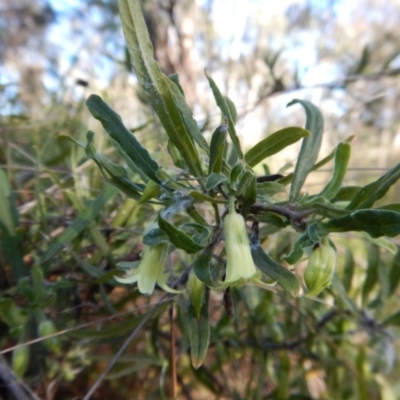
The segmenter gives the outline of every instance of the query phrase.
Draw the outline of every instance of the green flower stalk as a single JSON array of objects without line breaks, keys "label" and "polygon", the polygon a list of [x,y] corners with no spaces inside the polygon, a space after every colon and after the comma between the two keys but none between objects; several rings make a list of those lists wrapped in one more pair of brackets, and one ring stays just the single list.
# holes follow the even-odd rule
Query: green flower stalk
[{"label": "green flower stalk", "polygon": [[128,271],[125,277],[114,277],[119,282],[129,284],[137,282],[139,291],[143,294],[152,294],[156,284],[161,287],[165,291],[171,293],[182,293],[171,288],[166,284],[169,275],[164,273],[163,270],[168,254],[168,244],[163,243],[155,246],[145,246],[141,262],[137,268],[133,268]]},{"label": "green flower stalk", "polygon": [[229,214],[224,218],[224,227],[225,243],[227,259],[226,274],[224,282],[220,282],[220,286],[213,289],[218,290],[224,290],[230,286],[242,286],[247,283],[263,287],[268,289],[272,286],[261,281],[261,272],[257,270],[251,255],[250,242],[247,233],[245,221],[242,215],[238,214],[235,210],[233,196],[230,200]]},{"label": "green flower stalk", "polygon": [[336,263],[336,252],[330,245],[328,239],[325,238],[313,251],[309,259],[308,265],[305,271],[304,278],[308,291],[306,294],[309,297],[315,296],[322,292],[325,288],[329,287],[332,281]]}]

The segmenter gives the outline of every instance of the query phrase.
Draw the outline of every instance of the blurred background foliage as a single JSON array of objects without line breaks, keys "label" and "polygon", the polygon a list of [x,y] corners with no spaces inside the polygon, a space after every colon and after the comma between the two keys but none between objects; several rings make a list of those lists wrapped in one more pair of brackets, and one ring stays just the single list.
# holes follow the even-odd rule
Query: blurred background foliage
[{"label": "blurred background foliage", "polygon": [[[87,129],[100,130],[97,122],[90,118],[83,101],[92,93],[101,94],[158,160],[167,164],[165,135],[133,76],[122,35],[116,0],[78,0],[67,2],[30,0],[1,0],[0,5],[0,189],[11,220],[3,221],[19,228],[11,246],[17,246],[19,269],[11,271],[4,234],[0,257],[0,280],[1,304],[0,341],[2,350],[41,337],[40,323],[51,321],[47,333],[66,331],[49,342],[40,341],[21,348],[23,380],[10,391],[7,364],[16,362],[7,351],[0,358],[0,393],[4,398],[81,399],[158,295],[148,298],[98,279],[119,261],[138,259],[152,206],[129,199],[106,186],[103,177],[82,149],[56,137],[65,134],[84,142]],[[400,149],[400,41],[400,7],[397,0],[323,1],[283,1],[277,6],[264,1],[182,0],[146,0],[141,3],[157,60],[165,74],[178,73],[188,101],[207,140],[221,119],[214,104],[203,69],[207,69],[238,109],[237,131],[246,148],[284,126],[303,125],[303,111],[284,108],[292,98],[309,99],[321,109],[327,124],[320,159],[330,153],[336,144],[355,134],[346,186],[367,184],[397,162]],[[184,316],[178,307],[173,316],[161,309],[120,359],[92,398],[137,399],[168,398],[176,386],[182,399],[371,399],[394,400],[400,398],[398,328],[400,321],[397,284],[400,278],[400,242],[396,237],[386,249],[358,234],[338,235],[339,273],[343,280],[343,300],[329,294],[319,302],[305,298],[291,299],[284,293],[274,294],[249,288],[232,290],[234,317],[225,310],[222,297],[214,293],[210,300],[212,325],[209,354],[200,370],[191,368]],[[289,251],[293,239],[288,232],[269,237],[269,250],[276,259]],[[269,162],[272,174],[283,165],[292,167],[300,146],[294,145]],[[310,176],[305,189],[316,193],[330,177],[331,166]],[[117,162],[119,157],[103,135],[95,135],[96,149]],[[86,225],[74,231],[77,216],[89,210],[99,210]],[[39,260],[53,244],[69,251],[61,251],[43,266]],[[391,190],[381,205],[394,203],[400,194],[398,185]],[[170,353],[172,341],[179,360],[176,373]],[[355,309],[364,311],[359,318],[350,318],[348,313]],[[340,300],[346,303],[342,309],[335,306]]]}]

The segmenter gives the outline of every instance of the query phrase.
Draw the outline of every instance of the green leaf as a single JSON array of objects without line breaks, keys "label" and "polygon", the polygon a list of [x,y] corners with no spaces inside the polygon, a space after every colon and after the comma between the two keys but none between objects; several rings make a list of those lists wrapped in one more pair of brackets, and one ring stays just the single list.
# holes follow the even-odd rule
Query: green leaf
[{"label": "green leaf", "polygon": [[19,219],[14,200],[14,196],[8,183],[7,177],[4,171],[0,168],[0,249],[6,261],[10,265],[12,276],[15,282],[28,274],[23,258],[24,252],[21,234],[16,230],[19,225]]},{"label": "green leaf", "polygon": [[232,118],[232,122],[235,123],[237,122],[237,118],[238,116],[235,104],[233,102],[228,96],[224,96],[224,97],[226,104],[229,109],[230,114]]},{"label": "green leaf", "polygon": [[379,247],[375,245],[368,245],[368,263],[366,276],[362,288],[362,303],[364,307],[366,306],[369,294],[377,283],[378,283],[380,262],[380,256]]},{"label": "green leaf", "polygon": [[257,183],[257,194],[260,195],[272,196],[278,193],[285,193],[286,191],[285,186],[279,183],[275,182],[263,182],[261,183]]},{"label": "green leaf", "polygon": [[400,163],[399,163],[385,174],[375,181],[360,189],[356,195],[347,207],[347,208],[352,210],[356,209],[360,209],[371,208],[375,202],[383,197],[387,192],[392,185],[397,182],[400,177]]},{"label": "green leaf", "polygon": [[239,183],[237,193],[243,197],[241,197],[242,207],[242,215],[246,218],[249,212],[251,207],[256,201],[257,196],[256,177],[252,170],[248,169],[243,175]]},{"label": "green leaf", "polygon": [[210,150],[207,142],[201,132],[198,126],[196,121],[194,120],[192,112],[186,102],[183,94],[179,88],[174,85],[170,85],[171,92],[182,118],[185,127],[187,131],[190,136],[199,146],[202,150],[203,149],[208,155]]},{"label": "green leaf", "polygon": [[213,189],[219,185],[224,183],[228,181],[227,177],[225,175],[218,173],[213,173],[209,175],[206,181],[205,187],[207,191],[209,191]]},{"label": "green leaf", "polygon": [[381,324],[382,327],[393,326],[400,326],[400,311],[397,311],[397,312],[391,315],[382,321]]},{"label": "green leaf", "polygon": [[[334,158],[336,152],[335,148],[333,151],[324,158],[318,162],[314,165],[311,171],[315,171],[325,165]],[[291,182],[293,178],[293,174],[289,174],[279,180],[279,182],[285,185]],[[345,142],[349,143],[353,140],[354,136],[354,135],[348,137],[345,141]]]},{"label": "green leaf", "polygon": [[8,298],[2,298],[0,301],[0,316],[3,322],[7,324],[11,328],[18,327],[27,323],[30,317],[28,316],[27,311],[15,305],[14,301]]},{"label": "green leaf", "polygon": [[346,255],[343,270],[342,282],[345,289],[347,293],[351,290],[352,286],[352,281],[354,273],[355,268],[355,264],[353,255],[352,251],[348,248],[346,246]]},{"label": "green leaf", "polygon": [[168,237],[171,243],[177,248],[182,249],[189,254],[196,253],[204,248],[194,241],[191,237],[181,230],[165,220],[162,216],[160,211],[158,218],[158,223],[159,227]]},{"label": "green leaf", "polygon": [[185,169],[186,168],[186,164],[176,147],[169,138],[168,141],[167,148],[169,155],[170,155],[174,165],[179,168],[181,169]]},{"label": "green leaf", "polygon": [[[210,326],[208,314],[208,301],[206,301],[202,304],[200,316],[199,318],[196,317],[196,313],[193,304],[189,304],[187,315],[188,321],[187,327],[188,327],[189,338],[191,353],[191,359],[193,367],[197,369],[201,366],[207,354],[209,344],[210,334]],[[207,294],[205,298],[208,298]]]},{"label": "green leaf", "polygon": [[242,161],[238,161],[232,168],[230,172],[229,181],[230,179],[231,186],[234,186],[239,180],[241,176],[246,170],[246,166]]},{"label": "green leaf", "polygon": [[308,174],[313,168],[316,160],[318,156],[321,144],[324,125],[323,117],[318,108],[308,101],[295,99],[288,104],[288,106],[299,103],[304,107],[306,114],[306,130],[310,132],[311,137],[306,137],[304,138],[295,169],[289,196],[289,202],[294,203],[297,201],[302,187]]},{"label": "green leaf", "polygon": [[337,202],[347,201],[351,201],[359,191],[362,188],[358,186],[348,186],[346,187],[342,187],[336,195],[331,201],[332,203]]},{"label": "green leaf", "polygon": [[361,210],[353,212],[346,216],[328,221],[323,224],[328,231],[333,232],[364,231],[374,238],[384,236],[394,237],[400,234],[400,213],[394,212],[395,211],[373,209],[371,210]]},{"label": "green leaf", "polygon": [[132,162],[151,179],[159,183],[155,173],[159,168],[158,165],[151,157],[148,151],[143,147],[141,145],[135,137],[124,125],[120,116],[113,110],[97,95],[91,95],[86,102],[86,104],[93,117],[100,121],[105,129],[112,139],[116,141],[124,152],[128,155]]},{"label": "green leaf", "polygon": [[[349,210],[343,210],[345,209],[335,207],[329,204],[316,202],[317,203],[313,203],[311,207],[315,214],[322,215],[323,217],[330,218],[338,218],[349,214],[352,212]],[[305,208],[309,206],[305,205],[303,207],[299,207],[299,211],[300,210],[304,207]]]},{"label": "green leaf", "polygon": [[270,277],[274,280],[276,280],[278,284],[290,294],[295,297],[299,295],[298,294],[300,289],[300,284],[297,278],[294,274],[271,258],[262,248],[261,246],[257,245],[251,247],[251,253],[255,264],[259,269]]},{"label": "green leaf", "polygon": [[107,184],[100,195],[86,207],[65,231],[58,236],[43,255],[40,262],[43,264],[47,262],[66,244],[70,242],[81,233],[80,232],[89,226],[100,213],[105,204],[119,193],[118,189]]},{"label": "green leaf", "polygon": [[224,151],[226,139],[228,132],[228,127],[225,125],[221,125],[214,131],[211,140],[210,151],[209,174],[214,173],[220,173],[222,168]]},{"label": "green leaf", "polygon": [[296,241],[290,254],[281,257],[290,264],[294,264],[298,262],[301,258],[303,254],[303,249],[310,247],[321,241],[323,237],[325,237],[327,232],[325,228],[322,224],[318,223],[312,223],[308,228]]},{"label": "green leaf", "polygon": [[245,154],[245,159],[248,165],[252,167],[256,165],[263,160],[268,157],[277,153],[286,147],[296,142],[302,138],[310,136],[310,132],[305,129],[298,127],[287,127],[276,132],[270,135],[266,138],[261,141],[257,144]]},{"label": "green leaf", "polygon": [[185,96],[183,89],[180,83],[179,75],[177,73],[173,73],[173,74],[168,75],[168,77],[178,88],[183,96]]},{"label": "green leaf", "polygon": [[[30,350],[29,346],[25,345],[27,346],[23,346],[16,349],[12,352],[12,360],[11,362],[13,371],[18,378],[22,378],[26,372],[29,364],[30,358]],[[19,345],[23,343],[22,339],[19,343]]]},{"label": "green leaf", "polygon": [[229,200],[225,199],[219,199],[208,196],[203,193],[195,191],[190,191],[185,194],[189,195],[194,198],[201,201],[207,201],[216,204],[227,204]]},{"label": "green leaf", "polygon": [[390,270],[389,277],[389,296],[394,294],[399,284],[400,280],[400,247],[397,247],[397,252],[393,259]]},{"label": "green leaf", "polygon": [[341,187],[347,168],[348,163],[350,158],[351,148],[350,143],[343,142],[338,145],[336,149],[335,156],[335,161],[334,172],[332,177],[330,181],[325,187],[317,196],[323,197],[330,200],[335,197],[338,193]]},{"label": "green leaf", "polygon": [[157,114],[169,138],[179,151],[194,176],[203,176],[199,155],[188,127],[192,127],[196,139],[202,142],[199,138],[197,123],[192,119],[192,114],[177,86],[163,74],[153,56],[153,49],[141,8],[139,0],[118,0],[119,10],[124,34],[131,59],[132,65],[141,86],[146,94],[151,105]]},{"label": "green leaf", "polygon": [[377,207],[377,209],[388,210],[399,212],[400,212],[400,204],[396,203],[394,204],[389,204],[379,207]]},{"label": "green leaf", "polygon": [[198,279],[205,283],[209,285],[213,283],[213,277],[211,271],[211,263],[214,249],[214,245],[209,245],[204,249],[200,255],[199,254],[193,264],[193,269]]},{"label": "green leaf", "polygon": [[218,106],[222,113],[222,115],[228,119],[228,125],[229,129],[228,131],[233,145],[240,160],[243,158],[243,154],[240,145],[239,139],[236,132],[233,121],[235,120],[231,114],[231,110],[226,101],[224,96],[221,93],[219,89],[213,79],[205,72],[207,78]]},{"label": "green leaf", "polygon": [[127,172],[125,168],[108,160],[106,157],[101,154],[97,153],[92,143],[94,133],[88,130],[87,137],[88,142],[85,148],[85,151],[88,157],[94,160],[100,169],[103,175],[106,179],[108,183],[116,187],[129,197],[137,200],[141,199],[141,193],[144,189],[143,185],[136,184],[130,181]]},{"label": "green leaf", "polygon": [[143,236],[143,244],[151,246],[155,246],[162,243],[169,243],[169,241],[168,237],[161,229],[155,228],[153,229],[152,229]]}]

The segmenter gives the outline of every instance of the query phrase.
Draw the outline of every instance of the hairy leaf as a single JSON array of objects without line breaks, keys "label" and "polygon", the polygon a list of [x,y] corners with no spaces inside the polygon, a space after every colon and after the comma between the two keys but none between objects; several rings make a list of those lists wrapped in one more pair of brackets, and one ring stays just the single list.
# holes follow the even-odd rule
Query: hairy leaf
[{"label": "hairy leaf", "polygon": [[100,96],[95,95],[91,95],[86,102],[86,104],[93,117],[99,120],[102,124],[104,128],[114,141],[115,140],[136,166],[144,172],[148,177],[157,182],[159,182],[155,174],[155,172],[159,169],[158,165],[151,157],[149,153],[138,141],[135,137],[124,125],[120,116],[103,101]]},{"label": "hairy leaf", "polygon": [[222,115],[228,119],[228,124],[229,128],[228,131],[233,144],[237,154],[240,159],[244,158],[240,145],[239,139],[236,132],[234,125],[234,116],[231,115],[231,110],[226,101],[225,97],[221,93],[218,87],[212,78],[205,72],[206,76],[208,80],[218,106],[222,113]]},{"label": "hairy leaf", "polygon": [[197,243],[188,235],[180,229],[176,227],[172,224],[166,221],[162,216],[160,212],[158,216],[158,221],[159,227],[168,237],[171,243],[177,248],[182,249],[189,254],[196,253],[204,248],[204,247]]},{"label": "hairy leaf", "polygon": [[137,77],[153,108],[157,114],[169,138],[179,151],[194,176],[203,176],[199,155],[188,127],[192,127],[198,140],[198,128],[185,101],[183,96],[176,84],[163,74],[153,56],[153,49],[143,16],[139,0],[118,0],[119,10],[124,34],[131,59],[132,65]]},{"label": "hairy leaf", "polygon": [[362,210],[356,211],[346,216],[328,221],[323,224],[328,231],[332,232],[363,231],[365,231],[374,238],[384,236],[394,237],[400,234],[400,213],[394,211],[373,209],[374,210]]},{"label": "hairy leaf", "polygon": [[383,197],[387,192],[392,185],[397,182],[400,177],[400,163],[391,169],[385,174],[375,181],[360,189],[356,195],[347,207],[347,209],[353,210],[356,209],[363,209],[372,207],[375,202]]}]

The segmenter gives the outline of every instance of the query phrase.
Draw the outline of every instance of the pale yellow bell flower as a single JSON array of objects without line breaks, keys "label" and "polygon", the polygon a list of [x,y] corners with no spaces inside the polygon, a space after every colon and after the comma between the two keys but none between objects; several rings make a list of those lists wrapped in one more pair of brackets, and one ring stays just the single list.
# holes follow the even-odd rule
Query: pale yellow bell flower
[{"label": "pale yellow bell flower", "polygon": [[124,277],[114,277],[119,282],[129,284],[137,282],[139,291],[144,294],[153,294],[156,283],[160,287],[165,291],[171,293],[178,293],[182,292],[171,288],[166,284],[168,277],[163,271],[168,255],[168,244],[163,243],[153,246],[145,246],[141,262],[137,268],[133,268],[127,272]]},{"label": "pale yellow bell flower", "polygon": [[269,289],[273,286],[265,283],[261,281],[261,272],[257,269],[251,256],[250,243],[247,233],[246,225],[243,216],[237,213],[231,201],[229,214],[224,218],[224,229],[226,253],[227,260],[225,280],[217,287],[212,288],[216,290],[224,290],[230,286],[242,286],[245,284],[250,284]]}]

